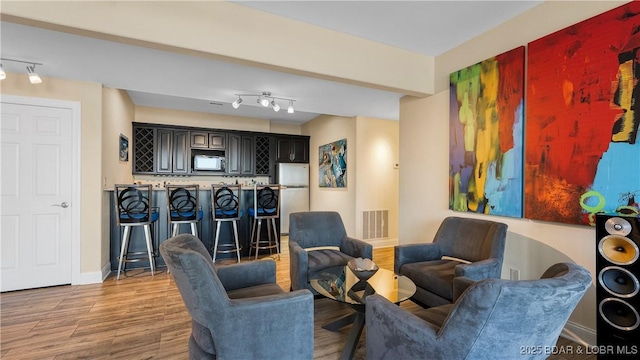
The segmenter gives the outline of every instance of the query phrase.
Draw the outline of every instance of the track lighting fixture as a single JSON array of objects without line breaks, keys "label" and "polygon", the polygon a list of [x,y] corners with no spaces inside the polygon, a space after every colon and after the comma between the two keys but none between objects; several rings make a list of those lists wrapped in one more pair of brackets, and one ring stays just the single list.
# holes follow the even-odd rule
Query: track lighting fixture
[{"label": "track lighting fixture", "polygon": [[26,67],[28,74],[29,80],[31,83],[32,84],[37,84],[42,83],[42,79],[40,77],[35,71],[35,65],[33,66],[26,66]]},{"label": "track lighting fixture", "polygon": [[239,98],[233,102],[232,105],[234,109],[240,108],[239,107],[242,102],[243,101],[241,97],[237,97]]},{"label": "track lighting fixture", "polygon": [[278,112],[280,110],[280,106],[276,103],[275,104],[275,100],[272,100],[271,103],[272,107],[275,112]]},{"label": "track lighting fixture", "polygon": [[[36,72],[35,69],[37,65],[42,65],[44,64],[32,62],[6,58],[0,58],[0,61],[5,62],[15,62],[24,64],[28,64],[26,68],[31,84],[37,84],[42,83],[42,79],[40,77]],[[0,63],[0,80],[5,79],[7,74],[4,70],[2,63]]]},{"label": "track lighting fixture", "polygon": [[293,103],[295,100],[287,98],[272,96],[271,92],[263,92],[260,94],[235,94],[239,98],[232,103],[232,107],[235,109],[239,108],[240,105],[243,101],[242,97],[257,97],[256,103],[264,107],[271,107],[276,113],[282,108],[275,100],[281,100],[288,101],[289,103],[287,111],[290,114],[294,113]]}]

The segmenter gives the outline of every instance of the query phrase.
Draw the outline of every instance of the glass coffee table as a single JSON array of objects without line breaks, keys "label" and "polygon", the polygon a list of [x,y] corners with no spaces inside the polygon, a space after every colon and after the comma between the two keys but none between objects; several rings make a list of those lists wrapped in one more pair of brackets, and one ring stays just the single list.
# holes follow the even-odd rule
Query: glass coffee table
[{"label": "glass coffee table", "polygon": [[365,323],[366,297],[372,294],[378,294],[397,304],[410,298],[416,292],[416,286],[410,279],[404,276],[398,275],[391,271],[380,268],[372,277],[365,281],[357,278],[348,266],[340,266],[324,269],[310,279],[310,284],[319,294],[336,301],[349,305],[355,312],[322,327],[331,331],[337,331],[346,325],[353,324],[340,357],[342,359],[351,359],[354,353]]}]

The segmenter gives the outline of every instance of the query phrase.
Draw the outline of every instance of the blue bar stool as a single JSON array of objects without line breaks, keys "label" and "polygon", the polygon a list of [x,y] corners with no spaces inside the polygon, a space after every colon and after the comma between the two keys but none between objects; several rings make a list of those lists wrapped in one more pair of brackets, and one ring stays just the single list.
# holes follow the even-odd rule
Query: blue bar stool
[{"label": "blue bar stool", "polygon": [[199,238],[197,225],[203,219],[203,212],[199,204],[199,185],[186,185],[182,186],[172,185],[166,185],[168,223],[172,233],[172,237],[178,236],[180,224],[189,224],[191,228],[191,234]]},{"label": "blue bar stool", "polygon": [[[249,250],[249,256],[251,256],[251,249],[255,249],[255,258],[257,259],[259,250],[269,249],[271,255],[274,248],[275,248],[279,258],[280,249],[275,219],[279,218],[280,208],[280,194],[281,186],[278,184],[270,184],[266,185],[255,185],[254,190],[253,207],[249,208],[248,213],[253,219],[251,234],[251,240]],[[262,220],[267,220],[267,229],[268,239],[261,241]]]},{"label": "blue bar stool", "polygon": [[[216,228],[216,232],[212,254],[212,259],[215,263],[217,253],[227,253],[236,252],[238,264],[240,261],[240,252],[241,248],[239,244],[238,229],[238,223],[242,217],[241,202],[241,185],[211,185],[212,211],[212,215]],[[235,244],[219,244],[220,230],[223,223],[230,222],[233,228]]]},{"label": "blue bar stool", "polygon": [[116,184],[114,193],[116,208],[117,221],[118,225],[124,228],[123,236],[119,259],[117,278],[118,281],[122,271],[126,271],[126,263],[140,261],[144,259],[144,252],[128,252],[129,242],[132,228],[138,226],[142,226],[144,230],[147,250],[146,254],[150,265],[151,275],[154,275],[155,265],[155,254],[150,225],[154,223],[158,220],[159,214],[158,209],[153,207],[152,194],[152,189],[151,185],[122,184]]}]

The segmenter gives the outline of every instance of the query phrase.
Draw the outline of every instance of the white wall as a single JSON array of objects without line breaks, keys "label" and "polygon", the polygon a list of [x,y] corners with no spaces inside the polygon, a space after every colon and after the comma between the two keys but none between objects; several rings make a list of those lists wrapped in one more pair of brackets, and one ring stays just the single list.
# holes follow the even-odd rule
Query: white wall
[{"label": "white wall", "polygon": [[[520,269],[522,279],[538,278],[547,267],[556,262],[569,261],[585,266],[595,278],[595,232],[593,228],[582,226],[572,226],[528,220],[454,212],[448,210],[448,123],[449,109],[448,76],[452,72],[529,42],[550,33],[620,5],[616,2],[545,2],[531,10],[436,58],[436,94],[426,98],[405,97],[401,100],[400,113],[400,200],[400,243],[430,242],[442,219],[447,216],[463,216],[489,219],[503,222],[509,225],[503,270],[503,277],[508,278],[509,268]],[[595,291],[593,285],[578,306],[570,320],[574,330],[591,344],[595,343],[595,324],[596,310]]]}]

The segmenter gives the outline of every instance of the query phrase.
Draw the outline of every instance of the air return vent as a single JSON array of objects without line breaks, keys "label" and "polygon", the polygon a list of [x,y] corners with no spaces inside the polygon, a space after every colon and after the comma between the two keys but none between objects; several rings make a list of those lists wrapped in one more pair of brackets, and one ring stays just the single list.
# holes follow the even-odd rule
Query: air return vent
[{"label": "air return vent", "polygon": [[388,237],[388,210],[371,210],[367,211],[363,211],[363,239],[382,239]]}]

